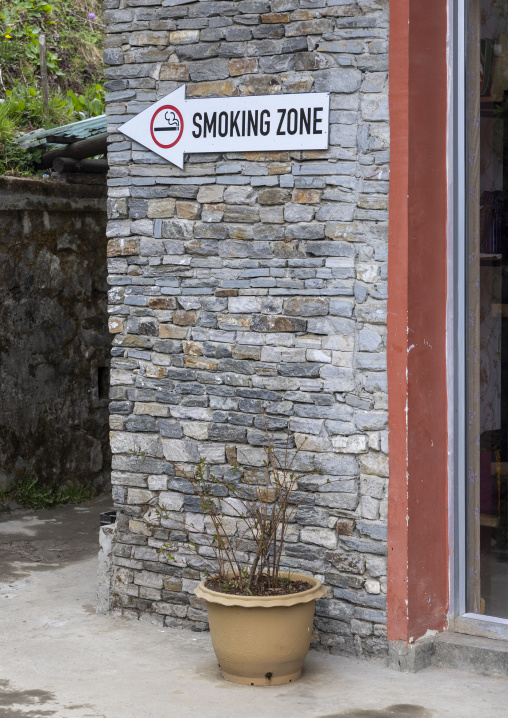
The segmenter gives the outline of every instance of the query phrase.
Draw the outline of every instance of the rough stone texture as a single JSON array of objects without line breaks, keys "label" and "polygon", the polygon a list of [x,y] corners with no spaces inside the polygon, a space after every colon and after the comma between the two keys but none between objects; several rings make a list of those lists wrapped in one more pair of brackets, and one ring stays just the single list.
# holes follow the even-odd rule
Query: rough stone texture
[{"label": "rough stone texture", "polygon": [[100,614],[107,614],[111,608],[112,596],[111,591],[112,565],[112,547],[116,524],[112,524],[100,527],[99,538],[100,549],[98,553],[97,584],[97,601],[96,612]]},{"label": "rough stone texture", "polygon": [[[388,0],[259,0],[186,2],[182,0],[107,0],[107,49],[116,58],[107,71],[110,174],[109,272],[111,321],[114,326],[111,401],[114,500],[121,510],[113,550],[115,569],[114,604],[125,616],[149,618],[167,626],[206,627],[206,611],[192,593],[203,563],[184,547],[188,540],[200,541],[199,530],[206,525],[178,465],[191,469],[202,457],[231,480],[231,464],[237,456],[245,468],[239,483],[252,481],[264,461],[260,402],[278,441],[289,428],[299,453],[296,471],[319,471],[333,482],[307,499],[294,516],[284,565],[321,576],[330,594],[317,603],[315,644],[332,652],[371,656],[386,655],[386,601],[387,425],[386,344],[388,141],[387,78]],[[186,81],[188,97],[330,91],[330,145],[327,151],[271,152],[189,155],[182,171],[116,132],[119,125],[174,89]],[[157,550],[169,538],[178,543],[178,563],[168,562]],[[169,518],[160,520],[155,509],[165,504]]]},{"label": "rough stone texture", "polygon": [[23,479],[34,473],[44,483],[61,483],[74,479],[87,483],[97,481],[106,487],[109,482],[111,458],[108,436],[108,382],[111,342],[107,332],[106,237],[106,187],[92,177],[93,184],[72,184],[1,177],[0,182],[0,219],[2,230],[0,245],[0,486],[14,479]]}]

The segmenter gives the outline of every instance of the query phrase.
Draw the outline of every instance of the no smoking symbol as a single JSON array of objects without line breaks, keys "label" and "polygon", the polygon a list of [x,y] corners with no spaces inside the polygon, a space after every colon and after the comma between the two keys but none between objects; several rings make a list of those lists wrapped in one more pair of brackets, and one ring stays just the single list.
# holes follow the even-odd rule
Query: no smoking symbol
[{"label": "no smoking symbol", "polygon": [[169,149],[176,145],[182,137],[184,126],[183,118],[181,113],[175,106],[169,105],[165,105],[158,108],[152,117],[150,127],[151,137],[157,146],[164,149]]}]

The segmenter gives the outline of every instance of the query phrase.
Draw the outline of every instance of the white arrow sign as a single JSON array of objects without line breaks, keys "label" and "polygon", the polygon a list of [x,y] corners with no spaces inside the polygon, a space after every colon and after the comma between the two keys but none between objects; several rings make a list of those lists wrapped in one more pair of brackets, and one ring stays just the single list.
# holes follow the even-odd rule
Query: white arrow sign
[{"label": "white arrow sign", "polygon": [[185,100],[185,84],[121,126],[119,131],[183,169],[183,153],[198,153],[327,149],[329,129],[329,93],[312,93]]}]

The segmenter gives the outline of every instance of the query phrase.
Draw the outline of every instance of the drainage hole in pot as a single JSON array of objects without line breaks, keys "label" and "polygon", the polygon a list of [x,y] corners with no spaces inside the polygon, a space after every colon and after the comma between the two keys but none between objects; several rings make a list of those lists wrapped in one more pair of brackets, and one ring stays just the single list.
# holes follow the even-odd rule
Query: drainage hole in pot
[{"label": "drainage hole in pot", "polygon": [[271,672],[267,672],[265,675],[265,676],[268,680],[271,679],[272,675],[272,673]]}]

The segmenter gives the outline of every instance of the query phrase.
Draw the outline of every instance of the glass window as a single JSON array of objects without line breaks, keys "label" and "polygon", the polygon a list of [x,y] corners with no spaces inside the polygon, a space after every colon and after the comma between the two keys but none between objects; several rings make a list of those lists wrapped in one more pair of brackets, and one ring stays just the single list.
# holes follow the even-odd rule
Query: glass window
[{"label": "glass window", "polygon": [[468,370],[468,611],[508,619],[508,0],[472,0],[469,6],[467,84],[468,188]]}]

